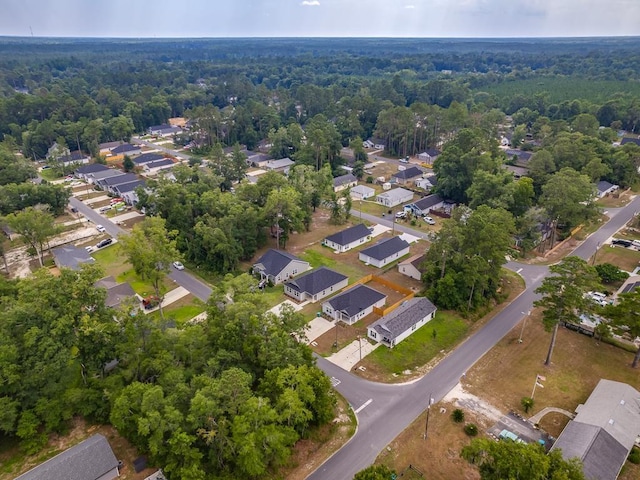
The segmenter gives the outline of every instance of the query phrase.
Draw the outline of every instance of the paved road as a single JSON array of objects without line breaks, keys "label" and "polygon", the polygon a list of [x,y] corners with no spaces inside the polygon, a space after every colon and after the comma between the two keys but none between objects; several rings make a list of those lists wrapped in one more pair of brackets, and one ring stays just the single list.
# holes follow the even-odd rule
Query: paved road
[{"label": "paved road", "polygon": [[395,222],[393,216],[385,215],[385,217],[381,217],[362,212],[356,209],[352,209],[350,212],[353,220],[360,219],[373,223],[377,223],[388,227],[395,231],[397,231],[410,234],[417,237],[427,240],[430,238],[428,233],[419,231],[403,224],[399,222]]},{"label": "paved road", "polygon": [[[506,266],[519,272],[528,284],[523,293],[417,382],[399,386],[377,384],[360,379],[321,358],[317,359],[318,364],[333,380],[337,390],[347,399],[357,413],[359,424],[357,433],[346,445],[307,478],[313,480],[350,480],[355,473],[371,464],[382,449],[407,427],[412,421],[425,411],[429,396],[438,402],[457,384],[461,376],[514,327],[523,318],[523,313],[531,309],[537,296],[534,292],[548,272],[547,267],[523,265],[511,262]],[[596,248],[623,226],[640,208],[640,196],[625,207],[609,212],[612,218],[572,253],[586,259],[592,255]]]},{"label": "paved road", "polygon": [[176,151],[153,143],[148,141],[137,138],[132,138],[130,143],[147,146],[154,149],[158,150],[176,157],[183,160],[188,161],[190,160],[190,157],[187,155]]}]

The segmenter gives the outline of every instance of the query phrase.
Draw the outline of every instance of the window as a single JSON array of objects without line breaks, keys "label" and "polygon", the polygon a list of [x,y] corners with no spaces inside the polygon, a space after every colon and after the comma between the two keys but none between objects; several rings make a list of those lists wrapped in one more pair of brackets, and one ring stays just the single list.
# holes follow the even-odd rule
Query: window
[{"label": "window", "polygon": [[375,331],[370,331],[370,334],[372,338],[377,338],[377,335]]}]

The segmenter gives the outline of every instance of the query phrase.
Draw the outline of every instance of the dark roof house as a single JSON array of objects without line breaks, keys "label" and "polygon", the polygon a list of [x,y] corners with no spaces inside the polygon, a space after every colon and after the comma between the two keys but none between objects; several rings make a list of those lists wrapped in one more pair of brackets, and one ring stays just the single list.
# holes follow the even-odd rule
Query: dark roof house
[{"label": "dark roof house", "polygon": [[375,265],[377,268],[381,268],[389,263],[408,254],[410,246],[408,242],[398,236],[395,236],[378,242],[372,246],[359,252],[359,259],[367,264]]},{"label": "dark roof house", "polygon": [[355,186],[357,183],[357,178],[353,174],[349,173],[349,174],[342,175],[334,178],[333,183],[334,190],[338,191],[346,188],[349,186]]},{"label": "dark roof house", "polygon": [[145,153],[131,160],[133,160],[133,161],[136,165],[141,166],[147,163],[165,159],[165,157],[161,155],[154,153]]},{"label": "dark roof house", "polygon": [[269,280],[275,284],[278,284],[298,274],[306,271],[310,269],[309,263],[304,261],[293,255],[281,250],[270,249],[264,255],[263,254],[253,266],[254,271],[260,274],[261,278]]},{"label": "dark roof house", "polygon": [[75,175],[78,176],[109,170],[109,168],[105,165],[97,163],[93,163],[95,164],[90,164],[79,167],[74,171]]},{"label": "dark roof house", "polygon": [[382,317],[367,327],[369,331],[369,336],[377,340],[390,347],[394,346],[422,325],[433,318],[437,309],[433,303],[427,298],[422,297],[409,299],[390,313]]},{"label": "dark roof house", "polygon": [[144,187],[146,184],[146,180],[134,180],[134,181],[116,185],[113,188],[115,194],[121,194],[135,190],[136,188],[140,186]]},{"label": "dark roof house", "polygon": [[615,185],[607,181],[601,180],[596,185],[598,196],[599,197],[601,198],[612,192],[616,191],[619,187],[618,185]]},{"label": "dark roof house", "polygon": [[79,270],[82,263],[92,263],[95,261],[84,248],[79,248],[72,245],[67,245],[54,248],[51,251],[55,263],[58,268],[69,268],[73,270]]},{"label": "dark roof house", "polygon": [[369,240],[371,236],[371,230],[363,224],[358,224],[336,233],[327,237],[323,240],[323,244],[340,252],[345,251]]},{"label": "dark roof house", "polygon": [[112,450],[106,438],[100,434],[96,434],[91,437],[48,460],[16,478],[16,480],[111,480],[119,476],[119,463]]},{"label": "dark roof house", "polygon": [[285,283],[285,294],[293,297],[301,301],[309,297],[312,301],[316,301],[346,286],[348,282],[348,277],[340,273],[325,267],[321,267]]},{"label": "dark roof house", "polygon": [[107,292],[107,296],[105,300],[105,305],[108,307],[114,308],[118,307],[121,303],[127,299],[136,297],[136,293],[128,282],[118,284],[113,276],[109,277],[106,277],[96,282],[95,286],[99,288],[104,288]]},{"label": "dark roof house", "polygon": [[621,143],[621,145],[629,144],[630,143],[640,146],[640,138],[624,137],[626,138],[622,138]]},{"label": "dark roof house", "polygon": [[405,183],[410,180],[419,177],[423,176],[423,171],[419,168],[415,166],[410,167],[403,170],[399,170],[391,176],[396,179],[400,183]]},{"label": "dark roof house", "polygon": [[386,300],[385,295],[365,285],[359,284],[323,303],[323,312],[336,320],[341,320],[351,324],[372,312],[374,307],[383,305]]}]

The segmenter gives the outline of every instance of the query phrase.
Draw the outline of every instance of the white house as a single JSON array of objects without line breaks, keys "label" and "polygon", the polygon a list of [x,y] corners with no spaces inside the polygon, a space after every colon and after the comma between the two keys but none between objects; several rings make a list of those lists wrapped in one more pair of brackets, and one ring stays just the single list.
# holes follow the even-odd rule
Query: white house
[{"label": "white house", "polygon": [[343,175],[333,178],[333,189],[336,193],[347,189],[356,186],[358,181],[356,177],[351,173]]},{"label": "white house", "polygon": [[409,254],[410,244],[398,236],[379,241],[375,245],[363,250],[359,254],[359,259],[365,263],[370,264],[378,268],[381,268],[394,261],[408,254]]},{"label": "white house", "polygon": [[440,196],[436,194],[432,194],[425,197],[411,204],[405,205],[405,210],[410,210],[414,215],[421,216],[426,215],[433,209],[441,208],[444,204],[444,200]]},{"label": "white house", "polygon": [[365,200],[374,196],[375,196],[375,191],[373,188],[362,185],[358,185],[351,188],[350,193],[352,199],[359,200]]},{"label": "white house", "polygon": [[161,124],[163,125],[152,126],[148,128],[148,134],[161,137],[166,137],[174,135],[183,131],[180,127],[166,124]]},{"label": "white house", "polygon": [[422,270],[421,272],[422,265],[425,259],[425,254],[413,256],[403,261],[398,264],[398,271],[404,275],[414,279],[420,281],[422,277]]},{"label": "white house", "polygon": [[104,165],[95,163],[96,164],[90,164],[79,167],[74,171],[74,175],[78,178],[87,179],[91,175],[99,172],[110,171],[109,167]]},{"label": "white house", "polygon": [[137,145],[133,145],[126,143],[124,143],[113,148],[107,153],[106,157],[113,156],[124,155],[131,156],[135,156],[141,154],[141,147]]},{"label": "white house", "polygon": [[413,192],[402,188],[397,188],[386,191],[380,194],[376,197],[376,202],[389,208],[408,202],[412,201],[413,197]]},{"label": "white house", "polygon": [[340,320],[350,325],[362,319],[373,312],[374,307],[381,308],[384,306],[387,297],[383,294],[365,285],[359,284],[340,294],[335,296],[322,304],[322,311],[324,315],[336,321]]},{"label": "white house", "polygon": [[419,168],[415,166],[411,166],[403,170],[400,170],[392,175],[392,179],[398,184],[403,185],[408,185],[413,182],[423,177],[423,171]]},{"label": "white house", "polygon": [[366,148],[372,148],[378,150],[384,150],[386,147],[386,143],[383,139],[373,137],[368,139],[363,142],[363,147]]},{"label": "white house", "polygon": [[597,193],[599,198],[602,198],[609,194],[614,192],[619,189],[619,186],[611,183],[607,181],[599,181],[597,184]]},{"label": "white house", "polygon": [[153,161],[154,162],[145,163],[143,166],[144,173],[148,175],[156,175],[159,171],[172,168],[174,166],[174,162],[166,157],[165,159]]},{"label": "white house", "polygon": [[392,348],[435,317],[437,309],[433,303],[428,299],[424,297],[410,299],[388,314],[382,317],[368,326],[367,330],[369,338],[390,348]]},{"label": "white house", "polygon": [[431,148],[422,153],[418,154],[418,159],[422,162],[429,163],[433,163],[435,160],[441,153],[440,151],[434,148]]},{"label": "white house", "polygon": [[339,291],[348,285],[348,277],[326,267],[320,267],[285,283],[284,286],[284,293],[289,296],[300,302],[308,300],[313,303]]},{"label": "white house", "polygon": [[135,180],[133,181],[116,185],[113,189],[113,193],[117,195],[123,199],[128,205],[134,206],[139,200],[136,190],[139,187],[145,188],[146,184],[145,180]]},{"label": "white house", "polygon": [[305,272],[311,268],[308,262],[302,260],[295,256],[280,250],[270,249],[263,255],[258,260],[253,266],[254,273],[258,273],[262,279],[272,282],[274,284],[279,284],[301,273]]},{"label": "white house", "polygon": [[281,172],[288,175],[291,166],[295,164],[295,162],[289,158],[284,158],[282,159],[274,160],[270,160],[265,163],[262,167],[268,171],[272,171]]},{"label": "white house", "polygon": [[323,244],[339,253],[344,252],[357,247],[371,240],[371,230],[363,224],[359,224],[336,233],[327,237],[323,240]]},{"label": "white house", "polygon": [[421,188],[425,190],[429,191],[437,185],[437,178],[435,175],[432,175],[421,178],[415,180],[415,185],[417,188]]}]

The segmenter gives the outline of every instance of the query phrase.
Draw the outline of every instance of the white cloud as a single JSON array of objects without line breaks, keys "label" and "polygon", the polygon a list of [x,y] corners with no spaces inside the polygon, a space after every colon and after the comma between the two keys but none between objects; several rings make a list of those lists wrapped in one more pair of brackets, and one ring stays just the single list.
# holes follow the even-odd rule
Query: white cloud
[{"label": "white cloud", "polygon": [[319,0],[303,0],[301,3],[302,6],[320,6],[320,4]]},{"label": "white cloud", "polygon": [[405,7],[403,8],[408,9],[415,9],[415,5],[405,5]]}]

